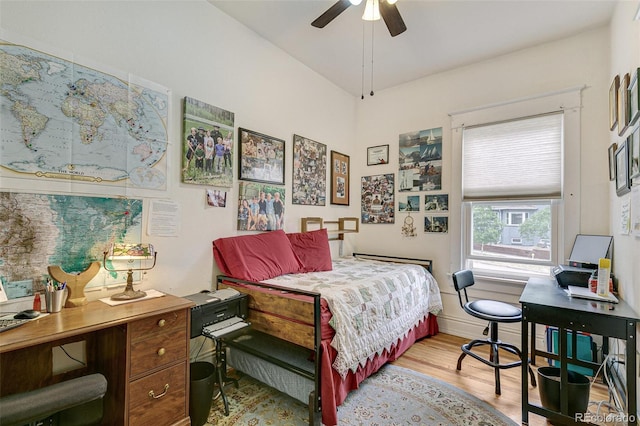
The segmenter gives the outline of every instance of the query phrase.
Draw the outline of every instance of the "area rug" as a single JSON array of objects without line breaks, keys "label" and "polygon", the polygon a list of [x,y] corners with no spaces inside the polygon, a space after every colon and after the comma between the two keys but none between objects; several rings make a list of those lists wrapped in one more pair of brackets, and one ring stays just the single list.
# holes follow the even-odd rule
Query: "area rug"
[{"label": "area rug", "polygon": [[[351,392],[343,404],[338,409],[339,425],[377,426],[388,425],[469,426],[489,426],[516,425],[516,423],[481,400],[444,382],[408,369],[389,364],[363,382],[358,390]],[[308,411],[307,406],[294,399],[247,376],[243,376],[239,382],[239,389],[232,385],[225,388],[230,408],[230,416],[224,416],[222,402],[220,398],[213,401],[207,425],[245,425],[258,426],[263,425],[286,426],[308,425]]]}]

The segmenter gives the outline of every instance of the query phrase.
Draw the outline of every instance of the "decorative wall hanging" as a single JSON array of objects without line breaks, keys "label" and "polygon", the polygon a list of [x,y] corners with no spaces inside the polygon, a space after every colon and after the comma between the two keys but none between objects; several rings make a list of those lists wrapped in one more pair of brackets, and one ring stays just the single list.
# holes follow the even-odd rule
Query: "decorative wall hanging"
[{"label": "decorative wall hanging", "polygon": [[640,68],[637,68],[632,74],[632,76],[628,91],[630,115],[629,125],[633,126],[640,117]]},{"label": "decorative wall hanging", "polygon": [[244,180],[284,185],[285,146],[285,141],[246,129],[239,128],[239,179]]},{"label": "decorative wall hanging", "polygon": [[440,190],[442,186],[441,180],[442,174],[442,127],[402,134],[399,137],[399,191],[431,191]]},{"label": "decorative wall hanging", "polygon": [[183,148],[182,163],[182,183],[196,184],[231,188],[233,180],[233,147],[234,113],[188,97],[184,97],[184,106]]},{"label": "decorative wall hanging", "polygon": [[327,146],[323,144],[298,135],[293,135],[293,172],[292,195],[292,204],[325,206],[326,202],[326,186],[327,172],[326,168],[327,158]]},{"label": "decorative wall hanging", "polygon": [[398,211],[404,212],[404,211],[408,212],[413,211],[420,211],[420,195],[409,195],[405,194],[398,194]]},{"label": "decorative wall hanging", "polygon": [[613,130],[616,126],[618,122],[618,92],[620,83],[620,79],[619,75],[616,75],[613,80],[609,92],[609,120],[610,130]]},{"label": "decorative wall hanging", "polygon": [[349,205],[349,201],[350,161],[349,156],[339,153],[335,151],[331,151],[331,158],[330,162],[331,172],[331,204],[344,205]]},{"label": "decorative wall hanging", "polygon": [[385,174],[381,175],[367,176],[361,178],[361,223],[366,224],[387,224],[394,223],[395,216],[394,193],[394,174]]},{"label": "decorative wall hanging", "polygon": [[622,136],[628,127],[629,123],[629,100],[628,91],[630,79],[629,72],[620,79],[620,86],[618,92],[618,135]]},{"label": "decorative wall hanging", "polygon": [[416,235],[416,229],[414,225],[414,220],[410,213],[404,218],[404,223],[402,227],[402,235],[405,237],[415,237]]},{"label": "decorative wall hanging", "polygon": [[448,216],[440,216],[430,215],[425,217],[424,222],[424,232],[429,233],[448,233]]},{"label": "decorative wall hanging", "polygon": [[627,141],[625,141],[620,144],[615,153],[616,167],[616,192],[619,197],[631,191],[631,186],[629,175],[629,162],[627,145]]},{"label": "decorative wall hanging", "polygon": [[425,212],[429,213],[442,212],[448,212],[448,194],[441,194],[439,195],[425,195]]},{"label": "decorative wall hanging", "polygon": [[389,145],[381,145],[367,148],[367,164],[368,166],[384,164],[388,164],[389,160]]}]

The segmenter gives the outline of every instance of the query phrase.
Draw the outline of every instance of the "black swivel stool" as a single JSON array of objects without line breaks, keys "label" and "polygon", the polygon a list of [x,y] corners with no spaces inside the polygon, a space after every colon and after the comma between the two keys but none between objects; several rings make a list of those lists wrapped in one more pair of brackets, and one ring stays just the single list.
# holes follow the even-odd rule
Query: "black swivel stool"
[{"label": "black swivel stool", "polygon": [[[459,302],[464,311],[473,316],[490,322],[483,335],[489,334],[488,339],[476,339],[461,346],[462,353],[457,361],[457,370],[461,370],[462,361],[467,354],[495,369],[495,393],[501,395],[500,380],[500,369],[512,368],[522,365],[522,354],[518,347],[498,340],[498,323],[513,323],[522,321],[522,313],[521,309],[504,302],[492,300],[477,300],[469,302],[466,288],[475,285],[473,274],[471,270],[464,270],[453,273],[454,286],[458,294]],[[518,356],[520,360],[510,363],[500,364],[499,357],[499,348]],[[486,359],[473,352],[472,348],[485,345],[490,345],[490,358]],[[529,365],[529,370],[532,386],[536,386],[535,374]],[[460,293],[464,293],[464,303]]]}]

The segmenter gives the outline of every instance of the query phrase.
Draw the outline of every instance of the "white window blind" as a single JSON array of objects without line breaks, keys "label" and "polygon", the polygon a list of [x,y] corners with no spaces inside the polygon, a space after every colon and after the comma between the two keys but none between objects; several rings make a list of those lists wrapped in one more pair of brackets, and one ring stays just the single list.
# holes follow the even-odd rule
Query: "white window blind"
[{"label": "white window blind", "polygon": [[497,199],[511,199],[560,198],[562,194],[562,161],[563,113],[549,114],[472,127],[463,129],[462,141],[463,147],[463,166],[462,181],[463,199],[467,201]]}]

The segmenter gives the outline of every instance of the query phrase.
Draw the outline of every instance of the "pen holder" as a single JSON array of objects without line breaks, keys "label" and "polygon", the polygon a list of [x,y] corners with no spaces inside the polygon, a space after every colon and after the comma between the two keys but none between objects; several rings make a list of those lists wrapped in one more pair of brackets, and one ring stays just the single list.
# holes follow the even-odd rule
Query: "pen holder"
[{"label": "pen holder", "polygon": [[50,313],[60,312],[64,304],[65,298],[65,290],[55,290],[53,291],[45,291],[45,297],[46,311]]}]

